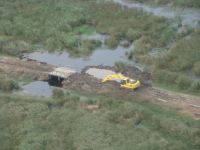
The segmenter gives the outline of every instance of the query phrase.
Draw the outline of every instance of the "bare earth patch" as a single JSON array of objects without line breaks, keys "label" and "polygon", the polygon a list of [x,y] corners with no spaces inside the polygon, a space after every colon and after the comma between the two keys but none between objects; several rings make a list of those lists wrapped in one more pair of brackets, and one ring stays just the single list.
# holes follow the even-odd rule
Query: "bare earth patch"
[{"label": "bare earth patch", "polygon": [[48,73],[53,70],[54,66],[44,63],[31,60],[22,60],[10,57],[0,57],[0,72],[2,72],[13,75],[22,76],[27,76],[33,78],[31,79],[40,80],[48,80]]}]

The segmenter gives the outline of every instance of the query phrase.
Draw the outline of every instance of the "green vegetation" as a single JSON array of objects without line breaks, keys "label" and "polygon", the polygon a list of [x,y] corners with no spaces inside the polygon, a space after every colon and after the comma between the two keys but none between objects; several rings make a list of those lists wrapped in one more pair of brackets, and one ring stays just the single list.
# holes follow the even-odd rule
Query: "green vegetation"
[{"label": "green vegetation", "polygon": [[176,6],[189,7],[200,8],[200,1],[198,0],[147,0],[149,1],[143,0],[129,0],[132,1],[143,3],[146,3],[147,1],[147,3],[155,5],[155,4],[158,5],[163,5],[171,3],[174,3],[172,4]]},{"label": "green vegetation", "polygon": [[27,1],[25,0],[18,0],[14,1],[10,0],[1,0],[0,5],[1,5],[0,10],[0,52],[5,54],[14,55],[18,55],[24,52],[29,52],[37,48],[37,45],[41,45],[42,49],[57,50],[66,50],[75,55],[87,55],[99,45],[99,41],[83,41],[82,36],[91,34],[95,31],[102,33],[105,33],[111,36],[107,43],[109,47],[115,48],[120,40],[125,39],[129,40],[131,42],[137,39],[141,36],[145,37],[146,41],[150,43],[150,47],[157,46],[162,46],[170,41],[168,39],[163,42],[157,41],[161,35],[167,33],[162,33],[163,29],[165,31],[171,30],[169,22],[162,18],[150,15],[138,10],[134,10],[124,9],[120,6],[111,2],[106,2],[94,0],[57,0],[59,1],[49,0],[38,1],[32,0]]},{"label": "green vegetation", "polygon": [[[133,150],[131,149],[140,150],[150,149],[155,150],[159,149],[166,150],[200,150],[200,122],[193,119],[176,113],[172,110],[157,106],[146,102],[136,97],[128,98],[114,97],[110,95],[98,95],[94,93],[83,93],[58,89],[53,89],[53,96],[49,98],[22,96],[6,93],[19,88],[18,83],[18,76],[14,77],[2,73],[0,76],[0,149],[7,150],[42,150],[46,149],[51,150],[100,150],[104,149],[111,150]],[[177,33],[177,28],[173,27],[170,22],[161,17],[156,17],[139,10],[130,9],[126,9],[110,1],[88,0],[8,0],[0,0],[0,53],[15,56],[35,50],[38,46],[43,49],[66,51],[73,55],[78,56],[88,55],[94,50],[102,44],[99,40],[83,39],[83,35],[90,35],[96,31],[100,33],[108,34],[110,38],[106,40],[107,47],[115,48],[121,40],[127,40],[128,44],[134,42],[134,51],[127,55],[129,59],[136,59],[140,62],[146,65],[148,70],[152,73],[154,83],[176,88],[186,92],[196,93],[200,93],[200,29],[193,30],[187,29],[181,33]],[[174,5],[193,7],[200,7],[200,3],[196,0],[177,1],[173,1]],[[166,47],[175,41],[176,43],[164,54],[157,56],[152,56],[151,53],[154,48]],[[114,65],[119,70],[125,68],[125,64],[119,62]],[[157,4],[165,4],[173,0],[156,0]],[[135,0],[141,2],[145,0]]]},{"label": "green vegetation", "polygon": [[[108,96],[97,95],[89,93],[84,95],[76,92],[63,91],[55,89],[53,98],[22,97],[10,95],[0,94],[0,119],[1,123],[0,126],[1,130],[0,139],[1,149],[6,150],[39,150],[46,149],[50,150],[77,149],[83,150],[88,149],[102,150],[103,149],[128,150],[133,148],[137,150],[145,149],[182,150],[186,150],[190,149],[197,150],[200,148],[200,134],[200,122],[179,115],[173,112],[148,103],[143,103],[142,100],[136,99],[132,100],[116,98]],[[100,107],[93,109],[89,109],[89,106],[94,106],[97,105]]]},{"label": "green vegetation", "polygon": [[166,47],[158,49],[158,53],[152,53],[157,50],[151,48],[151,43],[147,42],[148,41],[147,37],[142,37],[134,42],[134,51],[128,54],[127,55],[129,59],[135,59],[146,66],[147,70],[152,73],[153,81],[155,83],[158,85],[163,84],[162,87],[172,87],[178,90],[186,92],[195,93],[200,93],[200,62],[199,64],[200,57],[200,53],[199,49],[200,45],[199,40],[200,42],[200,37],[199,28],[193,29],[186,28],[181,32],[176,34],[173,28],[169,28],[163,31],[163,33],[158,41],[161,43],[168,44],[163,41],[174,39],[174,43],[170,44],[170,48]]},{"label": "green vegetation", "polygon": [[200,90],[200,79],[199,72],[200,68],[199,67],[200,53],[199,49],[200,45],[199,40],[200,42],[200,34],[194,32],[190,39],[183,39],[177,42],[176,46],[175,46],[168,51],[168,53],[163,56],[156,59],[155,60],[155,69],[154,73],[156,81],[162,82],[166,84],[176,84],[178,87],[180,89],[199,92]]},{"label": "green vegetation", "polygon": [[107,44],[109,48],[113,48],[113,49],[117,47],[119,41],[114,37],[112,37],[106,40],[106,44]]},{"label": "green vegetation", "polygon": [[0,91],[7,92],[9,92],[15,89],[18,89],[19,88],[18,84],[15,80],[11,78],[6,75],[0,75]]}]

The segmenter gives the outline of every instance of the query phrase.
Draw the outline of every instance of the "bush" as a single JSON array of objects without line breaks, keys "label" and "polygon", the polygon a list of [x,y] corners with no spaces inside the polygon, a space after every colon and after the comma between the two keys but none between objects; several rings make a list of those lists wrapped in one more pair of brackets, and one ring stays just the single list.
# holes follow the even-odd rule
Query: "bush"
[{"label": "bush", "polygon": [[172,41],[172,39],[174,36],[175,32],[176,32],[174,28],[168,27],[170,28],[167,28],[162,32],[161,37],[161,41],[163,45],[167,45],[168,44],[171,39]]},{"label": "bush", "polygon": [[101,46],[101,41],[95,40],[83,40],[81,43],[81,47],[82,47],[89,50],[90,51],[94,50],[96,48]]},{"label": "bush", "polygon": [[64,97],[64,92],[60,89],[56,89],[58,88],[54,89],[53,90],[53,98],[59,99],[63,99]]},{"label": "bush", "polygon": [[153,73],[153,79],[156,81],[163,83],[170,84],[174,84],[175,83],[178,76],[176,73],[174,73],[164,70],[155,70]]},{"label": "bush", "polygon": [[121,112],[119,111],[115,111],[113,112],[109,112],[107,117],[110,122],[115,123],[119,123],[120,121]]},{"label": "bush", "polygon": [[196,62],[193,67],[193,69],[196,75],[200,77],[200,61],[198,62]]},{"label": "bush", "polygon": [[67,33],[72,31],[72,27],[67,23],[60,25],[59,29],[62,33],[63,32]]},{"label": "bush", "polygon": [[193,81],[191,85],[191,91],[197,92],[200,91],[200,81]]},{"label": "bush", "polygon": [[140,113],[136,113],[136,114],[133,121],[134,123],[134,125],[139,125],[143,120],[143,115]]},{"label": "bush", "polygon": [[117,71],[120,71],[124,69],[125,67],[126,69],[126,64],[122,62],[115,62],[114,66]]},{"label": "bush", "polygon": [[83,18],[81,18],[74,21],[72,21],[68,24],[73,28],[85,25],[87,22],[87,20]]},{"label": "bush", "polygon": [[62,34],[62,36],[60,36],[60,40],[64,47],[69,49],[72,50],[78,47],[80,42],[80,40],[78,36],[74,35],[68,35]]},{"label": "bush", "polygon": [[6,92],[11,91],[15,89],[18,89],[20,87],[18,85],[14,80],[6,78],[1,78],[0,81],[1,79],[0,84],[0,90],[1,90]]},{"label": "bush", "polygon": [[110,38],[106,40],[106,44],[108,47],[113,49],[117,47],[118,43],[118,40],[114,37],[110,37]]},{"label": "bush", "polygon": [[134,46],[135,46],[134,50],[134,54],[140,54],[138,55],[143,54],[144,54],[148,53],[151,47],[152,46],[148,43],[145,43],[144,39],[140,38],[142,39],[140,39],[136,41],[135,40]]},{"label": "bush", "polygon": [[187,90],[191,85],[192,81],[191,83],[191,79],[190,81],[187,77],[182,76],[184,75],[178,75],[180,76],[176,79],[175,83],[176,81],[177,86],[181,89]]},{"label": "bush", "polygon": [[139,31],[136,31],[132,29],[129,29],[127,32],[126,36],[129,41],[132,42],[140,38],[141,35]]},{"label": "bush", "polygon": [[0,23],[1,24],[0,29],[0,33],[3,34],[8,35],[12,35],[12,30],[13,26],[11,22],[12,21],[6,20],[1,20]]}]

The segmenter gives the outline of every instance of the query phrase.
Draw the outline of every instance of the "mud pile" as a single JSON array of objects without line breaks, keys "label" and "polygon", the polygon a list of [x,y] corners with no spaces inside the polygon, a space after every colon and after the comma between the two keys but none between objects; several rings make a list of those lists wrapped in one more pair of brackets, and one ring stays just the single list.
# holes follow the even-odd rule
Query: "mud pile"
[{"label": "mud pile", "polygon": [[[136,90],[134,91],[130,89],[124,89],[120,87],[119,83],[112,81],[104,83],[101,83],[102,74],[98,74],[96,75],[100,77],[96,77],[87,73],[91,68],[95,68],[97,72],[100,68],[105,73],[109,73],[104,71],[107,70],[108,70],[112,73],[120,73],[120,71],[113,67],[107,66],[89,66],[85,68],[84,68],[81,73],[76,73],[72,75],[62,83],[64,88],[68,88],[75,89],[83,91],[101,93],[107,93],[111,94],[111,93],[118,96],[129,95],[133,95],[137,92],[143,91],[141,90],[149,86],[146,84],[150,78],[149,74],[141,72],[139,69],[133,67],[128,70],[122,70],[122,72],[121,73],[134,79],[140,79],[142,82],[142,87],[140,87],[140,90]],[[143,81],[145,81],[144,83],[143,85]]]}]

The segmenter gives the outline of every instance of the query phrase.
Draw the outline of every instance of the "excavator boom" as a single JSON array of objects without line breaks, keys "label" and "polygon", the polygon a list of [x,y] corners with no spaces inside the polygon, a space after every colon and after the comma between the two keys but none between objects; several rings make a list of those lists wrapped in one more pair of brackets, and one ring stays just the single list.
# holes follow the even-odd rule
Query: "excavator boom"
[{"label": "excavator boom", "polygon": [[103,78],[102,83],[113,80],[124,80],[126,77],[121,74],[115,74],[111,75],[108,75]]}]

